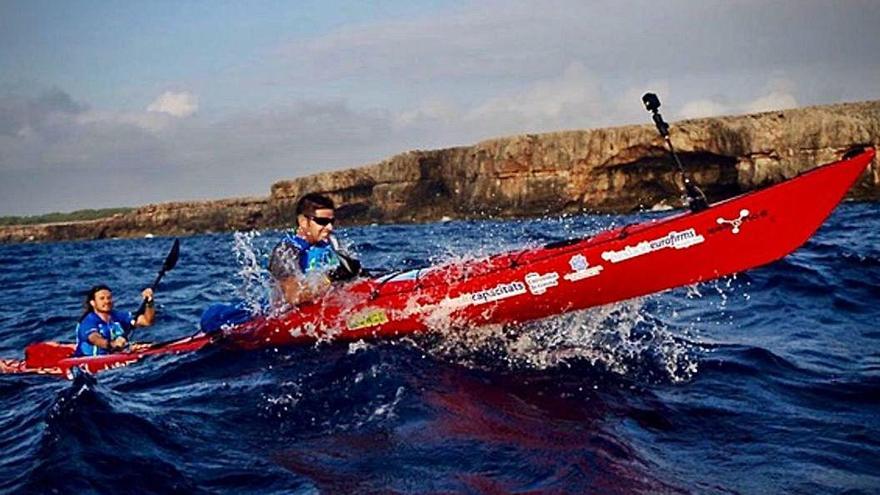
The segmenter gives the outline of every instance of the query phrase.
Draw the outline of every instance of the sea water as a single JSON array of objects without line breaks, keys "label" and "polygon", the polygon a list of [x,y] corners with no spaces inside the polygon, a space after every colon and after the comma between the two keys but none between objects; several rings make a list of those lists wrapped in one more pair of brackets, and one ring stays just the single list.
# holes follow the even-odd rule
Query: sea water
[{"label": "sea water", "polygon": [[[880,205],[852,203],[842,205],[804,247],[779,262],[737,276],[514,327],[444,328],[429,334],[398,339],[246,351],[211,349],[189,355],[160,357],[72,382],[44,376],[0,376],[0,493],[512,493],[879,493],[880,479]],[[71,340],[85,291],[95,283],[109,283],[118,309],[136,309],[140,290],[152,281],[172,241],[159,238],[0,246],[0,357],[20,357],[24,345],[41,340]],[[340,227],[340,240],[371,269],[400,269],[464,259],[595,233],[609,227],[664,216],[654,213],[624,216],[582,216],[508,221],[452,221],[421,225]],[[267,295],[266,260],[280,233],[269,231],[194,236],[182,239],[180,262],[158,289],[156,325],[136,330],[135,340],[162,341],[194,333],[202,310],[211,303],[243,298],[258,308]]]}]

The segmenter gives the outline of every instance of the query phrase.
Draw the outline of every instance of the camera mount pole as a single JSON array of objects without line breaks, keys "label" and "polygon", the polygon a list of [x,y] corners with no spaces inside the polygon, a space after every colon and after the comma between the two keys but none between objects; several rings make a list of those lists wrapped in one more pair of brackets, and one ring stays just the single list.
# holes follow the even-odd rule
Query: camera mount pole
[{"label": "camera mount pole", "polygon": [[656,94],[652,93],[647,93],[642,96],[642,101],[648,111],[652,113],[653,120],[658,131],[665,141],[672,157],[683,179],[684,187],[684,191],[686,195],[686,203],[691,211],[695,213],[708,208],[708,201],[704,193],[693,182],[685,171],[683,166],[671,142],[669,135],[669,124],[664,121],[658,110],[661,104]]}]

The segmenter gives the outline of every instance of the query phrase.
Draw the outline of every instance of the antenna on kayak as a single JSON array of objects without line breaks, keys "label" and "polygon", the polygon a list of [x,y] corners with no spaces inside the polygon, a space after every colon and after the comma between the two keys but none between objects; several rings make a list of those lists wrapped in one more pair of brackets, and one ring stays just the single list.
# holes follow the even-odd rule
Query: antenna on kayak
[{"label": "antenna on kayak", "polygon": [[652,113],[653,120],[658,131],[665,141],[672,157],[683,179],[684,186],[686,197],[686,202],[691,211],[695,213],[704,210],[708,208],[708,201],[704,193],[693,182],[685,171],[681,162],[671,142],[669,135],[669,124],[664,121],[658,110],[661,105],[660,101],[657,95],[653,93],[645,93],[642,98],[642,101],[648,111]]}]

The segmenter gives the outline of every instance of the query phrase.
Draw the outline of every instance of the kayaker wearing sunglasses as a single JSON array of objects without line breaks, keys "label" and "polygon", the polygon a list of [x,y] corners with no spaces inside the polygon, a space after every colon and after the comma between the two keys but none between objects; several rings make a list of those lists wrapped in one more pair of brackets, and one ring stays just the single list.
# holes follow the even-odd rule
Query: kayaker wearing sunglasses
[{"label": "kayaker wearing sunglasses", "polygon": [[304,196],[297,202],[296,211],[297,226],[295,230],[287,233],[273,250],[269,265],[269,271],[276,280],[279,294],[285,303],[296,305],[311,301],[326,292],[332,282],[351,279],[361,273],[360,264],[356,259],[341,253],[332,235],[335,224],[335,206],[332,200],[325,196],[312,193]]}]

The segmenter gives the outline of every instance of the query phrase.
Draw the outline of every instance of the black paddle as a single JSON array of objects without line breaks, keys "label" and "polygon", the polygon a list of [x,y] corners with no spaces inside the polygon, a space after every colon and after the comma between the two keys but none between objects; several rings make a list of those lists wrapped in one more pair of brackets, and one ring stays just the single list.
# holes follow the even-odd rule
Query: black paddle
[{"label": "black paddle", "polygon": [[[179,239],[175,239],[171,249],[166,258],[156,278],[150,287],[154,291],[155,291],[164,274],[174,268],[179,258],[179,254],[180,244]],[[136,312],[132,316],[132,329],[125,335],[126,340],[130,340],[130,336],[134,329],[134,322],[136,322],[139,317],[145,313],[147,305],[147,301],[145,298]]]},{"label": "black paddle", "polygon": [[648,111],[652,112],[652,118],[659,133],[663,137],[683,179],[685,191],[687,198],[687,203],[691,211],[695,213],[704,210],[708,208],[708,200],[702,191],[691,181],[674,149],[669,136],[669,124],[664,121],[658,110],[661,105],[659,99],[655,93],[647,93],[642,96],[642,101]]}]

